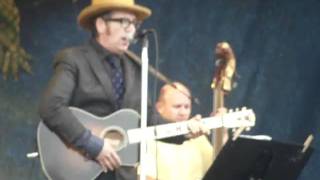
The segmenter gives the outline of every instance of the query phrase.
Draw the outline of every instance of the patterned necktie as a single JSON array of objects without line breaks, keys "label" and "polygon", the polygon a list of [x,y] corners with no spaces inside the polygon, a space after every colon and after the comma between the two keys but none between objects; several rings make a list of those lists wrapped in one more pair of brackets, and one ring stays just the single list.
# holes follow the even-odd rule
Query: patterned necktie
[{"label": "patterned necktie", "polygon": [[109,63],[112,70],[112,79],[111,77],[113,88],[115,93],[116,105],[117,109],[121,106],[123,98],[124,93],[125,91],[123,74],[121,70],[120,61],[120,60],[118,57],[114,56],[110,56],[108,60],[107,60]]}]

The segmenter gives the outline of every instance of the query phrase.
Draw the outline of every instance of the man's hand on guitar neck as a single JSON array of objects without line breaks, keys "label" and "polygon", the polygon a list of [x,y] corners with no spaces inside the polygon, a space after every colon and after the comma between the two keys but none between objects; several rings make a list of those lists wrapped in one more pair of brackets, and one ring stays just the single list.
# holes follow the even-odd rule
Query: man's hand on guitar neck
[{"label": "man's hand on guitar neck", "polygon": [[103,169],[104,172],[106,172],[109,170],[113,171],[114,170],[120,166],[121,162],[120,158],[117,153],[114,149],[113,147],[108,140],[104,140],[104,144],[102,149],[98,156],[96,158],[97,162],[100,164]]},{"label": "man's hand on guitar neck", "polygon": [[[210,132],[210,130],[200,122],[201,118],[202,118],[201,115],[197,114],[188,121],[188,128],[190,131],[190,133],[186,136],[189,138],[195,138],[202,135],[208,135]],[[227,112],[227,109],[225,108],[219,108],[216,113],[211,113],[211,116],[221,116]]]},{"label": "man's hand on guitar neck", "polygon": [[195,138],[202,135],[208,135],[210,133],[209,129],[200,122],[201,118],[202,118],[201,115],[197,114],[188,121],[188,128],[190,132],[190,133],[186,135],[186,137],[191,138]]}]

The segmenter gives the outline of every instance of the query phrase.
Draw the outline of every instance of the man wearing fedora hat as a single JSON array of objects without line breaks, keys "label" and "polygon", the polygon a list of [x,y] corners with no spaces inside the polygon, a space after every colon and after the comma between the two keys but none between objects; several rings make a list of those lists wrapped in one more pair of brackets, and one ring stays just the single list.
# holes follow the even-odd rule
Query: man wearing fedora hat
[{"label": "man wearing fedora hat", "polygon": [[[80,108],[97,116],[104,117],[122,108],[129,108],[140,112],[141,86],[141,66],[131,59],[133,59],[132,53],[128,53],[129,45],[142,21],[151,16],[151,10],[146,7],[135,4],[134,0],[92,0],[91,4],[83,9],[78,16],[78,22],[81,27],[91,32],[92,37],[88,42],[76,47],[67,48],[59,52],[56,56],[54,62],[54,72],[47,87],[44,92],[39,105],[39,113],[42,120],[47,127],[59,136],[64,143],[82,152],[85,156],[98,162],[106,173],[102,173],[97,179],[121,179],[128,180],[137,178],[136,168],[120,166],[121,160],[117,153],[109,142],[95,135],[81,123],[74,115],[69,108],[70,106]],[[202,129],[197,125],[191,133],[196,136],[201,135]]]},{"label": "man wearing fedora hat", "polygon": [[99,116],[106,116],[122,108],[130,108],[140,112],[140,90],[141,80],[140,76],[141,70],[140,66],[130,59],[132,58],[126,52],[141,22],[151,15],[151,10],[146,7],[135,4],[134,0],[92,0],[91,4],[83,9],[78,17],[78,22],[81,27],[92,33],[92,39],[88,42],[80,46],[64,49],[57,54],[54,63],[54,73],[41,99],[39,107],[39,113],[45,125],[54,132],[67,144],[77,149],[82,152],[88,157],[98,162],[106,173],[99,176],[98,179],[135,179],[136,175],[134,169],[120,167],[121,161],[117,153],[108,142],[93,134],[77,120],[68,107],[71,106],[80,108],[93,114]]}]

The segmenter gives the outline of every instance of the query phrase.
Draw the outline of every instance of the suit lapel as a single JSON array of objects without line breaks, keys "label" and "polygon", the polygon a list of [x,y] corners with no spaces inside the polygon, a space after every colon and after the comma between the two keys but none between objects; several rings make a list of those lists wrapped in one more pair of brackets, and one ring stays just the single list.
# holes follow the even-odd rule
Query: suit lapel
[{"label": "suit lapel", "polygon": [[84,54],[88,61],[93,72],[96,76],[100,82],[106,94],[107,98],[111,100],[112,102],[116,102],[115,97],[113,90],[112,81],[111,83],[111,78],[108,76],[107,71],[102,61],[98,56],[94,49],[90,46],[89,45],[89,49]]},{"label": "suit lapel", "polygon": [[[123,99],[123,107],[128,107],[132,106],[132,102],[130,100],[133,98],[130,96],[136,96],[134,95],[140,94],[141,89],[140,86],[141,86],[140,79],[136,78],[141,78],[141,74],[136,74],[140,72],[141,71],[136,71],[137,65],[139,69],[140,67],[137,62],[130,60],[130,56],[129,58],[128,55],[124,55],[123,59],[123,70],[125,81],[125,93]],[[85,58],[87,59],[94,74],[97,78],[101,84],[105,92],[107,98],[110,99],[113,104],[117,103],[116,102],[115,96],[112,84],[111,77],[109,77],[106,69],[100,57],[97,55],[96,51],[92,46],[88,45],[84,54]],[[139,90],[139,92],[135,91]]]}]

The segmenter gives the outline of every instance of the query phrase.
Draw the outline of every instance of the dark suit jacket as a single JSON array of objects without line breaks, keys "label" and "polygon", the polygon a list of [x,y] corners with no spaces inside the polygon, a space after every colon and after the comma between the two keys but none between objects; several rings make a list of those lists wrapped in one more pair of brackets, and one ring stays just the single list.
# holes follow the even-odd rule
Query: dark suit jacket
[{"label": "dark suit jacket", "polygon": [[[85,129],[81,123],[74,117],[68,108],[70,106],[78,107],[98,116],[105,116],[115,111],[115,96],[113,90],[112,83],[106,69],[103,64],[102,59],[98,57],[97,51],[93,47],[91,42],[82,46],[66,49],[60,52],[56,57],[54,63],[54,74],[50,81],[48,86],[43,95],[40,103],[39,112],[40,116],[45,124],[66,142],[71,144],[83,133]],[[125,79],[125,86],[126,88],[123,100],[123,104],[121,108],[131,108],[140,112],[140,108],[141,70],[140,66],[130,59],[130,57],[126,55],[123,64],[123,71]]]}]

